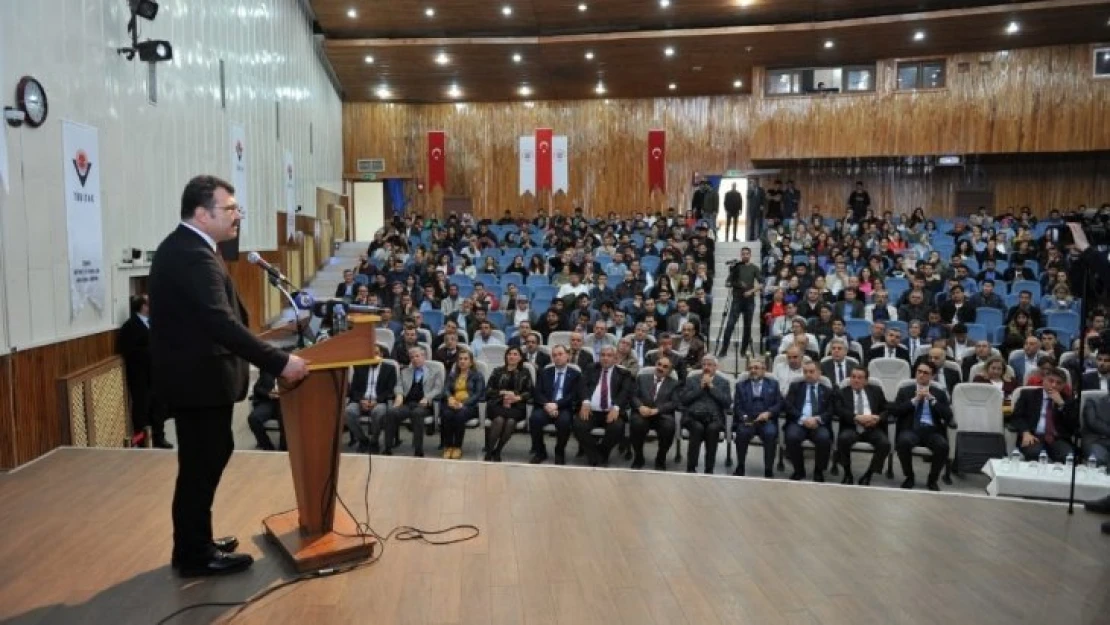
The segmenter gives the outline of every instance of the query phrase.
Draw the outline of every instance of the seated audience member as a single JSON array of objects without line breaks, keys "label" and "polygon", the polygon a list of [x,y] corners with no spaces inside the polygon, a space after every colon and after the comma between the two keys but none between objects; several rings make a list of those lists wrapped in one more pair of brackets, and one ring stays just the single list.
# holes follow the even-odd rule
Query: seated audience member
[{"label": "seated audience member", "polygon": [[764,478],[773,478],[773,470],[778,437],[778,420],[783,410],[783,398],[778,382],[773,378],[767,376],[764,362],[759,359],[752,359],[748,366],[748,379],[737,382],[734,400],[734,429],[736,433],[736,448],[737,466],[734,472],[735,476],[746,476],[746,457],[752,438],[759,437],[763,450]]},{"label": "seated audience member", "polygon": [[911,489],[916,485],[912,462],[912,451],[914,447],[923,446],[928,448],[932,455],[927,484],[928,490],[939,491],[938,478],[948,458],[949,448],[946,430],[952,420],[952,413],[950,400],[946,392],[931,385],[937,368],[930,360],[918,362],[914,369],[915,383],[900,388],[890,409],[891,415],[897,419],[896,451],[905,477],[901,488]]},{"label": "seated audience member", "polygon": [[641,367],[639,362],[632,350],[632,342],[630,338],[626,336],[618,341],[617,346],[617,354],[618,360],[617,365],[627,370],[634,375],[637,375]]},{"label": "seated audience member", "polygon": [[785,419],[784,436],[787,456],[794,467],[790,480],[803,480],[806,476],[803,456],[802,441],[809,440],[816,447],[816,460],[814,474],[814,482],[824,482],[824,469],[828,464],[831,447],[831,431],[833,394],[831,390],[822,384],[820,371],[816,363],[809,361],[803,364],[803,379],[792,382],[784,404]]},{"label": "seated audience member", "polygon": [[487,318],[480,322],[478,332],[471,342],[470,348],[476,357],[480,357],[483,348],[489,345],[505,345],[500,337],[492,334],[493,329],[492,324]]},{"label": "seated audience member", "polygon": [[1099,390],[1106,391],[1110,390],[1110,351],[1100,351],[1096,357],[1096,369],[1082,374],[1082,386],[1083,390]]},{"label": "seated audience member", "polygon": [[530,363],[535,367],[537,372],[542,371],[551,361],[551,357],[541,349],[539,332],[530,331],[524,336],[522,353],[526,362]]},{"label": "seated audience member", "polygon": [[585,349],[589,350],[595,361],[599,360],[601,349],[605,347],[617,347],[617,340],[613,335],[608,333],[608,326],[604,320],[598,319],[593,324],[593,330],[589,335],[584,338],[583,343]]},{"label": "seated audience member", "polygon": [[972,369],[975,365],[984,364],[993,356],[992,346],[988,340],[980,340],[975,343],[974,350],[971,354],[966,355],[961,361],[961,370],[964,381],[973,378]]},{"label": "seated audience member", "polygon": [[409,365],[402,368],[393,407],[386,412],[385,423],[386,435],[384,455],[392,455],[392,449],[400,424],[408,421],[412,429],[413,435],[414,457],[424,457],[423,445],[424,425],[425,418],[433,414],[433,402],[440,397],[443,391],[444,377],[440,371],[426,366],[424,348],[414,347],[409,350]]},{"label": "seated audience member", "polygon": [[[947,361],[945,348],[935,346],[930,348],[925,352],[915,361],[915,365],[919,362],[926,360],[932,362],[936,370],[933,381],[942,386],[951,398],[953,389],[961,380],[959,374],[952,370],[946,370],[945,365]],[[937,341],[938,345],[944,341]]]},{"label": "seated audience member", "polygon": [[[584,372],[580,389],[582,401],[578,413],[578,418],[574,420],[573,431],[591,466],[607,466],[611,450],[620,442],[624,429],[621,412],[631,405],[631,398],[635,392],[635,382],[631,373],[617,366],[617,353],[614,347],[608,346],[601,349],[601,361],[596,365],[590,365]],[[591,431],[595,428],[601,428],[605,431],[600,446]]]},{"label": "seated audience member", "polygon": [[1066,378],[1065,374],[1057,368],[1044,375],[1041,388],[1024,391],[1015,401],[1010,426],[1019,433],[1018,446],[1026,460],[1036,460],[1042,451],[1046,452],[1052,462],[1063,462],[1069,453],[1073,453],[1074,449],[1070,443],[1079,427],[1076,400],[1068,399],[1062,394]]},{"label": "seated audience member", "polygon": [[682,327],[678,345],[676,351],[685,354],[684,359],[688,369],[697,367],[700,362],[702,357],[706,354],[706,348],[704,342],[698,337],[695,323],[689,322]]},{"label": "seated audience member", "polygon": [[871,350],[874,346],[882,344],[884,340],[886,327],[886,323],[882,321],[874,321],[871,325],[871,334],[858,340],[861,347],[863,360],[859,364],[866,367],[870,358]]},{"label": "seated audience member", "polygon": [[1025,383],[1039,368],[1039,359],[1046,354],[1040,350],[1040,341],[1036,336],[1028,335],[1024,340],[1020,350],[1016,350],[1009,355],[1009,364],[1013,369],[1016,377]]},{"label": "seated audience member", "polygon": [[1002,393],[1004,402],[1009,402],[1013,391],[1020,386],[1008,370],[1005,362],[998,356],[990,356],[985,362],[980,372],[974,377],[973,382],[991,384],[998,388]]},{"label": "seated audience member", "polygon": [[654,366],[659,358],[665,356],[670,360],[679,379],[685,381],[687,374],[687,369],[684,358],[674,348],[674,337],[668,333],[664,332],[659,336],[658,347],[656,351],[648,355],[645,359],[645,366]]},{"label": "seated audience member", "polygon": [[485,378],[476,368],[473,354],[464,348],[458,352],[455,364],[448,372],[444,388],[444,395],[440,409],[441,435],[444,459],[461,459],[467,421],[478,418],[478,405],[485,397]]},{"label": "seated audience member", "polygon": [[524,358],[519,348],[509,347],[505,352],[503,365],[494,369],[490,376],[486,391],[486,417],[490,422],[487,438],[487,451],[484,459],[488,461],[501,462],[502,450],[511,438],[517,423],[527,417],[527,407],[531,404],[533,391],[532,377],[523,364]]},{"label": "seated audience member", "polygon": [[558,465],[565,465],[565,448],[571,432],[574,413],[578,406],[581,372],[569,367],[569,352],[565,345],[557,345],[551,348],[552,366],[539,370],[534,396],[535,406],[532,411],[530,422],[533,455],[530,461],[533,465],[543,463],[548,457],[544,440],[544,425],[553,424],[556,429],[556,444],[554,452],[554,462]]},{"label": "seated audience member", "polygon": [[264,424],[270,420],[277,420],[279,427],[279,443],[277,450],[286,451],[285,431],[279,397],[276,387],[276,377],[261,370],[259,376],[252,390],[251,403],[251,410],[247,419],[249,428],[256,438],[257,449],[272,451],[275,449]]},{"label": "seated audience member", "polygon": [[656,348],[656,340],[648,334],[646,323],[637,323],[632,334],[630,337],[632,350],[641,368],[646,365],[645,359],[648,353]]},{"label": "seated audience member", "polygon": [[837,338],[830,341],[828,350],[830,358],[821,362],[820,367],[822,375],[830,380],[836,389],[847,380],[853,368],[857,366],[848,356],[848,343],[843,339]]},{"label": "seated audience member", "polygon": [[804,358],[800,349],[793,347],[787,350],[785,354],[787,361],[774,365],[773,375],[784,393],[789,390],[792,383],[804,375],[803,364],[810,359]]},{"label": "seated audience member", "polygon": [[[398,381],[395,368],[391,366],[382,366],[380,357],[374,364],[358,366],[354,368],[348,396],[349,402],[345,411],[345,419],[348,430],[353,436],[358,445],[358,453],[379,453],[379,438],[390,403],[396,399],[395,394]],[[369,438],[362,430],[361,417],[369,417]]]},{"label": "seated audience member", "polygon": [[901,333],[899,329],[895,328],[888,328],[886,332],[886,341],[881,344],[872,346],[869,356],[869,362],[877,358],[895,358],[910,363],[910,355],[909,351],[901,342]]},{"label": "seated audience member", "polygon": [[[657,470],[666,470],[666,457],[676,435],[675,414],[679,404],[678,393],[681,384],[671,374],[673,365],[666,356],[656,360],[654,374],[636,375],[636,391],[632,398],[632,406],[630,420],[631,443],[634,456],[631,468],[640,470],[645,464],[643,446],[648,432],[654,430],[658,437],[658,449],[653,466]],[[623,338],[622,345],[628,340]]]},{"label": "seated audience member", "polygon": [[732,399],[728,382],[722,377],[716,375],[718,366],[717,358],[707,354],[702,360],[701,373],[691,372],[681,389],[679,397],[684,415],[682,425],[689,433],[689,441],[687,449],[687,472],[693,474],[696,470],[703,440],[706,448],[705,473],[712,474],[715,466],[716,454],[719,438],[725,427],[725,413]]},{"label": "seated audience member", "polygon": [[354,279],[354,272],[351,270],[343,270],[343,282],[337,286],[334,297],[345,299],[349,301],[354,299],[357,293],[357,284]]},{"label": "seated audience member", "polygon": [[887,404],[883,390],[868,383],[869,375],[867,370],[861,368],[851,371],[848,385],[838,389],[839,400],[836,404],[841,426],[837,442],[840,463],[844,470],[843,484],[853,484],[853,475],[851,465],[851,453],[854,443],[863,442],[872,445],[874,449],[869,467],[859,479],[858,485],[869,485],[873,474],[882,472],[883,465],[892,448],[887,433]]},{"label": "seated audience member", "polygon": [[1083,408],[1082,420],[1083,426],[1082,432],[1083,452],[1083,458],[1094,457],[1099,466],[1107,466],[1110,462],[1110,396],[1105,395],[1087,401]]},{"label": "seated audience member", "polygon": [[460,348],[465,348],[465,346],[460,346],[458,336],[456,332],[452,331],[443,335],[440,346],[435,350],[433,360],[442,363],[448,372],[455,364]]},{"label": "seated audience member", "polygon": [[410,362],[410,354],[412,350],[419,348],[417,332],[415,326],[407,325],[396,342],[390,354],[390,358],[398,363],[398,366],[407,366]]},{"label": "seated audience member", "polygon": [[570,345],[569,351],[571,363],[577,365],[583,372],[588,367],[592,365],[595,361],[590,351],[584,348],[584,335],[580,332],[572,332],[569,339]]}]

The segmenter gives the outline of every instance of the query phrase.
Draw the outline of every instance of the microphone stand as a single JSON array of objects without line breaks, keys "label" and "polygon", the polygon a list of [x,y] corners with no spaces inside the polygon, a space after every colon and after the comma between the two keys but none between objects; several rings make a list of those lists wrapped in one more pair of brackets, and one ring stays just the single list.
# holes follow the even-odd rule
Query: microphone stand
[{"label": "microphone stand", "polygon": [[284,288],[278,278],[272,274],[268,274],[268,280],[271,285],[284,295],[291,307],[294,315],[294,320],[297,330],[297,349],[300,350],[306,348],[305,332],[300,319],[296,304],[294,299],[287,289]]}]

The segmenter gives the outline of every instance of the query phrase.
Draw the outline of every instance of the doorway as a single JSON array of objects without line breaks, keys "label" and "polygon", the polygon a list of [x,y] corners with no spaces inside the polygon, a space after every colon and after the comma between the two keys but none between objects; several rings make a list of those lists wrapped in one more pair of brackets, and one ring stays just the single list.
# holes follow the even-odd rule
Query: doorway
[{"label": "doorway", "polygon": [[747,241],[747,224],[749,213],[747,202],[747,191],[748,179],[744,177],[723,177],[720,182],[718,193],[720,203],[717,213],[717,221],[718,241],[732,240],[727,238],[724,229],[727,221],[727,217],[724,207],[725,194],[732,189],[733,184],[744,200],[744,206],[740,216],[737,234],[739,241]]},{"label": "doorway", "polygon": [[380,182],[357,182],[353,184],[354,190],[353,196],[354,216],[353,241],[369,242],[376,231],[385,225],[385,205],[384,184]]}]

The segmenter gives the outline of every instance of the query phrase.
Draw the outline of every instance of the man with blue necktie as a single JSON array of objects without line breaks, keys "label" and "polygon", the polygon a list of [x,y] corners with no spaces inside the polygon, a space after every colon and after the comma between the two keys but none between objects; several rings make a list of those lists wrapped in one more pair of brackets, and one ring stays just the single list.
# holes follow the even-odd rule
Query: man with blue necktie
[{"label": "man with blue necktie", "polygon": [[792,383],[787,396],[785,409],[786,421],[784,432],[787,456],[795,467],[790,479],[796,481],[806,478],[802,445],[805,440],[812,442],[816,449],[816,458],[814,474],[814,482],[825,482],[823,470],[828,464],[831,449],[832,391],[823,385],[819,368],[815,362],[810,361],[803,364],[803,378]]},{"label": "man with blue necktie", "polygon": [[897,419],[896,451],[905,477],[902,488],[911,489],[916,485],[912,462],[912,451],[914,447],[925,446],[931,451],[932,457],[927,483],[928,490],[939,491],[938,478],[948,458],[949,446],[945,431],[952,419],[952,412],[949,397],[945,391],[931,385],[937,367],[930,360],[921,360],[914,367],[915,381],[900,387],[890,413]]},{"label": "man with blue necktie", "polygon": [[531,415],[529,427],[532,439],[533,456],[530,461],[533,464],[542,464],[548,458],[544,437],[544,427],[550,423],[556,426],[555,465],[565,465],[565,447],[570,435],[573,421],[573,415],[579,400],[577,393],[581,376],[580,372],[568,366],[569,356],[567,348],[562,344],[551,347],[552,365],[545,368],[539,373],[534,395],[535,406]]},{"label": "man with blue necktie", "polygon": [[746,472],[745,464],[747,451],[752,438],[758,436],[763,447],[764,465],[764,478],[772,478],[778,432],[778,420],[783,407],[782,396],[778,383],[774,378],[765,376],[766,370],[765,363],[758,359],[751,359],[749,366],[749,378],[737,383],[734,404],[736,439],[737,467],[734,472],[734,476],[744,476]]}]

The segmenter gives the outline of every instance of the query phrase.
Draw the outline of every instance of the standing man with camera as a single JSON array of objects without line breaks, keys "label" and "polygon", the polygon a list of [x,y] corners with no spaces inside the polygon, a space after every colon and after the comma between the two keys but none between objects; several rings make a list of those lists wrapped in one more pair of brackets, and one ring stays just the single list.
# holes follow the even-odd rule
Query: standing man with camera
[{"label": "standing man with camera", "polygon": [[747,353],[751,351],[751,327],[755,304],[755,298],[759,288],[760,269],[751,262],[751,249],[745,246],[741,251],[740,260],[730,266],[729,273],[726,284],[731,290],[731,300],[726,321],[723,341],[718,346],[717,358],[723,358],[727,353],[729,344],[738,319],[742,318],[743,325],[740,352]]}]

